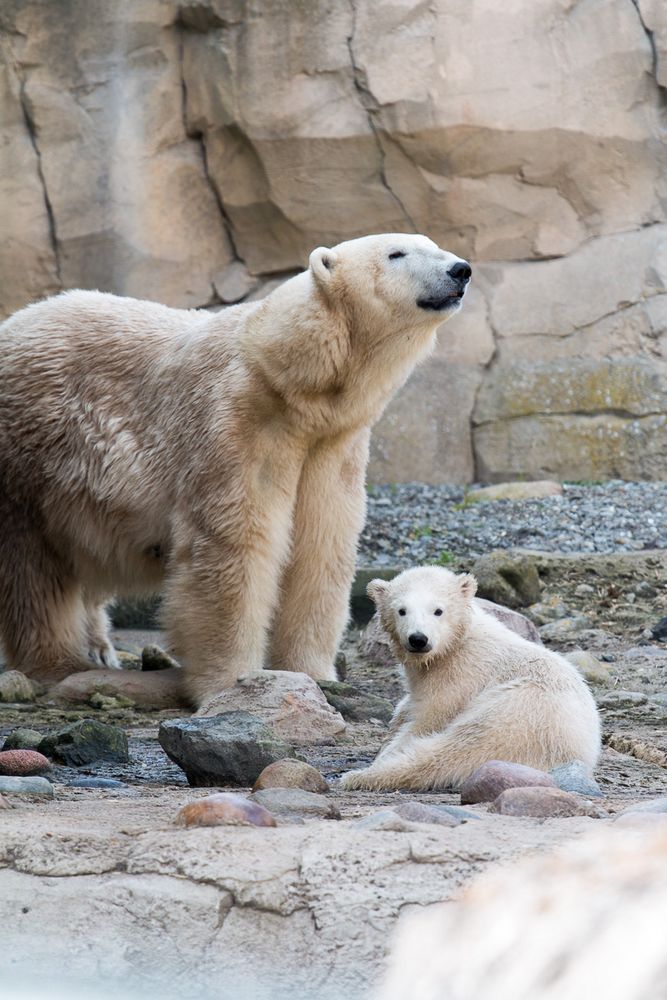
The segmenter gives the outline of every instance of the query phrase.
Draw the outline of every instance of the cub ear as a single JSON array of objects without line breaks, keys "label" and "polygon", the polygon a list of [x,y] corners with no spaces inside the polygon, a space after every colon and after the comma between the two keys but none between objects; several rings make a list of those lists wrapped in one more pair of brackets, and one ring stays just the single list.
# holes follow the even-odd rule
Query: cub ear
[{"label": "cub ear", "polygon": [[379,579],[373,579],[368,584],[366,590],[368,597],[378,606],[384,594],[388,591],[389,585],[386,581]]},{"label": "cub ear", "polygon": [[310,254],[309,261],[309,267],[318,283],[325,284],[330,281],[338,259],[336,252],[326,247],[319,247]]},{"label": "cub ear", "polygon": [[466,573],[459,576],[459,582],[461,591],[464,596],[470,599],[473,598],[477,590],[477,580],[472,574]]}]

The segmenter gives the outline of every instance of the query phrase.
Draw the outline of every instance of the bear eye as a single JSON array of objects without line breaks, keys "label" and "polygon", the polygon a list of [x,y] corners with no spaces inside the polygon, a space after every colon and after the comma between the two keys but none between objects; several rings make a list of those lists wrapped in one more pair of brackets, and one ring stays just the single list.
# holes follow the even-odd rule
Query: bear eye
[{"label": "bear eye", "polygon": [[443,614],[443,610],[441,608],[437,608],[434,612],[435,617],[436,616],[440,616]]},{"label": "bear eye", "polygon": [[400,616],[405,616],[406,614],[406,609],[404,608],[400,608],[398,612]]},{"label": "bear eye", "polygon": [[388,259],[392,260],[404,257],[407,255],[404,251],[396,251],[391,253],[390,253]]}]

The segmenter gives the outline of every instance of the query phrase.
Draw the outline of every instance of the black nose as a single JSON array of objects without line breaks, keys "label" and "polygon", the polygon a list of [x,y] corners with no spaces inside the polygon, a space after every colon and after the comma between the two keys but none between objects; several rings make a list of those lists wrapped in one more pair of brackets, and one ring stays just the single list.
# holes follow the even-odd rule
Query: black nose
[{"label": "black nose", "polygon": [[411,650],[419,651],[423,650],[428,643],[428,639],[427,636],[420,632],[415,632],[408,636],[408,642]]},{"label": "black nose", "polygon": [[471,276],[471,267],[466,261],[459,261],[449,269],[448,274],[454,279],[462,283],[462,284],[468,281]]}]

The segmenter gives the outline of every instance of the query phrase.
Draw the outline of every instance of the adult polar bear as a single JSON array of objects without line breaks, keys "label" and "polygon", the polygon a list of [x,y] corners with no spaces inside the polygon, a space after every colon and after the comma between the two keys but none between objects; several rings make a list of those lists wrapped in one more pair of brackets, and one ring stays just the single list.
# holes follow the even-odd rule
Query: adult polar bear
[{"label": "adult polar bear", "polygon": [[196,704],[263,665],[304,672],[317,679],[333,678],[335,653],[345,624],[358,535],[363,523],[369,429],[417,363],[433,349],[436,328],[459,308],[471,272],[468,264],[422,236],[390,234],[363,238],[312,251],[308,268],[257,303],[244,304],[216,313],[185,311],[97,292],[73,291],[27,307],[0,328],[0,630],[10,665],[47,683],[97,664],[117,666],[104,607],[113,594],[165,591],[165,618],[173,648],[185,663],[188,692]]}]

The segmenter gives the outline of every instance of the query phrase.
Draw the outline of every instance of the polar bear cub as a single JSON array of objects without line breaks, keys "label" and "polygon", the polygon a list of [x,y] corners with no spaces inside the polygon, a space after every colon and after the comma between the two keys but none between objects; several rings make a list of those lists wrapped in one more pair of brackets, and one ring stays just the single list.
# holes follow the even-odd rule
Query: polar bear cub
[{"label": "polar bear cub", "polygon": [[382,624],[405,671],[409,692],[397,708],[391,726],[395,734],[370,767],[346,773],[340,782],[345,789],[403,789],[424,790],[459,786],[478,766],[492,759],[503,759],[546,770],[576,758],[593,768],[600,752],[600,722],[593,697],[574,666],[560,655],[523,639],[473,602],[477,584],[473,576],[456,574],[435,566],[404,571],[390,582],[375,580],[368,585],[368,593],[377,606]]}]

